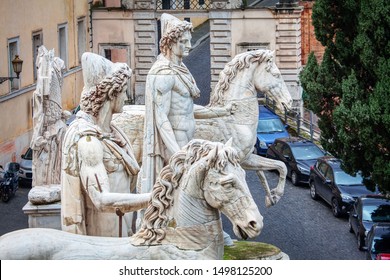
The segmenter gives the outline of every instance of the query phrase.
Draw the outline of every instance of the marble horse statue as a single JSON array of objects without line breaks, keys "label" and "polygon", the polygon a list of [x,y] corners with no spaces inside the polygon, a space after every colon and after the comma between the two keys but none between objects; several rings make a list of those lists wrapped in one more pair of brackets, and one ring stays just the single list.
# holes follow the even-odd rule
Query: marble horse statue
[{"label": "marble horse statue", "polygon": [[[222,107],[229,103],[235,103],[236,109],[233,115],[212,119],[197,119],[194,138],[205,139],[225,143],[228,139],[232,138],[234,148],[238,150],[239,161],[242,167],[247,170],[255,170],[266,192],[266,206],[273,205],[279,201],[284,192],[287,170],[283,162],[278,161],[259,156],[253,153],[253,149],[256,142],[259,110],[258,106],[257,93],[261,92],[276,102],[276,106],[282,111],[286,108],[291,109],[292,99],[279,70],[274,61],[274,52],[269,50],[258,50],[238,54],[234,59],[228,63],[220,74],[219,79],[211,95],[209,108]],[[123,129],[131,140],[138,163],[141,163],[143,135],[142,127],[135,122],[141,122],[143,109],[139,110],[140,106],[135,106],[137,112],[132,111],[132,106],[126,106],[123,113],[115,118],[114,122]],[[271,190],[263,172],[265,170],[277,170],[279,174],[279,179],[276,187]]]},{"label": "marble horse statue", "polygon": [[32,228],[11,232],[0,237],[0,259],[157,259],[222,259],[224,246],[221,217],[220,212],[229,218],[233,225],[234,232],[239,239],[253,238],[259,235],[263,226],[263,219],[252,197],[245,180],[245,173],[240,164],[240,158],[237,152],[232,146],[232,140],[225,144],[203,140],[192,140],[171,158],[169,164],[162,169],[153,189],[152,197],[146,210],[142,226],[138,232],[130,237],[118,238],[80,235],[52,229]]},{"label": "marble horse statue", "polygon": [[32,188],[28,196],[29,202],[35,205],[50,204],[60,201],[61,183],[61,148],[64,135],[67,129],[66,123],[66,119],[70,116],[70,112],[62,109],[62,96],[63,74],[65,67],[64,61],[59,58],[54,56],[54,49],[48,51],[43,45],[38,48],[38,54],[36,62],[37,68],[37,80],[36,89],[33,94],[33,131],[32,140],[30,146],[33,152],[32,167],[33,178],[32,179]]}]

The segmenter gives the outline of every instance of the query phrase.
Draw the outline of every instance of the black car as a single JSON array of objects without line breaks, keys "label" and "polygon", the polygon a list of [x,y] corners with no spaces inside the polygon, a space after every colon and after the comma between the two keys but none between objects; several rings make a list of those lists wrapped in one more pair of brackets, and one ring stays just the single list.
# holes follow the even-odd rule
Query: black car
[{"label": "black car", "polygon": [[349,214],[349,231],[357,236],[357,242],[359,250],[365,249],[365,243],[366,237],[369,231],[374,223],[383,222],[390,222],[390,199],[387,198],[381,195],[365,195],[358,198],[354,204]]},{"label": "black car", "polygon": [[316,162],[317,158],[324,156],[326,152],[319,148],[317,145],[310,141],[302,138],[296,137],[290,137],[286,138],[282,138],[276,139],[274,143],[268,148],[266,156],[269,158],[283,161],[286,165],[288,172],[287,176],[290,178],[293,185],[297,185],[301,182],[302,183],[308,183],[309,180],[310,168]]},{"label": "black car", "polygon": [[363,183],[363,179],[358,173],[354,176],[350,175],[343,170],[341,164],[341,160],[331,156],[325,156],[317,159],[316,163],[312,167],[310,171],[310,180],[309,178],[310,194],[314,201],[320,197],[332,207],[333,216],[338,217],[349,212],[353,205],[356,199],[362,195],[369,194],[378,194],[377,190],[373,191],[369,190]]},{"label": "black car", "polygon": [[370,230],[367,235],[366,242],[367,251],[366,252],[366,258],[369,260],[390,260],[390,223],[375,223]]}]

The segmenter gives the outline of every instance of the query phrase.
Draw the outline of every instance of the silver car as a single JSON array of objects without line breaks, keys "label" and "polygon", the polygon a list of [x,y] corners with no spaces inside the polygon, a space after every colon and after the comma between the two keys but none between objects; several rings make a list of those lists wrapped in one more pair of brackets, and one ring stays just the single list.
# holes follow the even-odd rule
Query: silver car
[{"label": "silver car", "polygon": [[33,153],[31,148],[28,148],[26,152],[21,157],[22,159],[20,163],[19,176],[20,183],[24,184],[28,186],[31,186],[32,180],[32,159]]}]

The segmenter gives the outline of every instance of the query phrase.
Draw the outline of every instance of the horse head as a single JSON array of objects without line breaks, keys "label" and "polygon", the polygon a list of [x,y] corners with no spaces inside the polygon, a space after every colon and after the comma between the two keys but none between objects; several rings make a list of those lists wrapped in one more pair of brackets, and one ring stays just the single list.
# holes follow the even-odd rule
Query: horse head
[{"label": "horse head", "polygon": [[284,111],[284,108],[291,109],[292,105],[292,99],[290,94],[279,70],[274,61],[274,51],[266,50],[258,50],[254,51],[250,51],[238,54],[230,62],[226,64],[224,68],[219,75],[219,80],[214,89],[210,97],[210,106],[223,106],[230,100],[238,100],[250,97],[257,98],[257,92],[261,92],[265,94],[270,98],[275,100],[276,104],[281,111]]},{"label": "horse head", "polygon": [[262,58],[259,63],[255,70],[253,75],[254,79],[253,83],[257,91],[263,92],[265,94],[271,99],[275,101],[277,106],[279,110],[284,111],[284,108],[291,109],[292,105],[292,98],[283,79],[280,71],[276,65],[274,61],[274,51],[264,50],[258,50],[253,52],[254,57],[260,57]]},{"label": "horse head", "polygon": [[263,226],[263,219],[253,199],[245,179],[245,171],[241,168],[236,150],[231,147],[231,140],[226,144],[216,143],[215,147],[211,153],[208,170],[205,176],[202,188],[204,193],[204,197],[206,201],[210,206],[219,210],[227,216],[233,225],[233,229],[237,237],[242,239],[253,238],[259,235]]}]

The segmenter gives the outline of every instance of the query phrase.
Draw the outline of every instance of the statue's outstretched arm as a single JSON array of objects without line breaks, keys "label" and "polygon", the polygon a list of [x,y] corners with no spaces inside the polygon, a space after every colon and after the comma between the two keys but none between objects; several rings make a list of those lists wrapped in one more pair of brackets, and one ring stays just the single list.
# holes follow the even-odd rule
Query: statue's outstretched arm
[{"label": "statue's outstretched arm", "polygon": [[110,185],[107,173],[103,163],[103,147],[100,141],[96,138],[92,136],[83,136],[78,142],[78,150],[80,177],[84,193],[88,195],[96,208],[103,212],[111,212],[115,213],[118,207],[123,213],[136,211],[147,207],[151,196],[150,193],[141,194],[123,193],[114,193],[110,192]]},{"label": "statue's outstretched arm", "polygon": [[197,119],[201,119],[216,118],[226,116],[233,114],[236,110],[236,104],[232,103],[230,103],[223,107],[206,107],[199,105],[195,104],[194,107],[194,117]]}]

